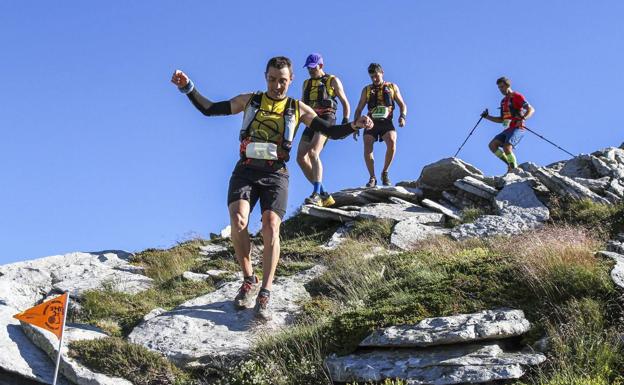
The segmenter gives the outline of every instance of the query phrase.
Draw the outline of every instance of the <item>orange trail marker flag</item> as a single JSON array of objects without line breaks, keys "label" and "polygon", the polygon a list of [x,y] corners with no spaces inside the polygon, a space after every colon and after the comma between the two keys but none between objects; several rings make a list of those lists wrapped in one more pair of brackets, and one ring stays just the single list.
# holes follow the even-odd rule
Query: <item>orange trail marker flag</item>
[{"label": "orange trail marker flag", "polygon": [[13,317],[21,321],[40,327],[49,331],[56,335],[59,340],[59,348],[58,350],[53,385],[56,385],[57,380],[61,354],[65,324],[69,302],[69,295],[67,291],[65,294],[40,304],[15,315]]}]

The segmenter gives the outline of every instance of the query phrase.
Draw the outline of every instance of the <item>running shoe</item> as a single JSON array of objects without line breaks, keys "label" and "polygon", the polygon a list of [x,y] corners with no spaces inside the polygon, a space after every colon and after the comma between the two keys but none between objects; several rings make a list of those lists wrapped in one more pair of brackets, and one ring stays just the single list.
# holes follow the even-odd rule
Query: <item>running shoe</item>
[{"label": "running shoe", "polygon": [[306,198],[305,197],[304,203],[307,204],[318,206],[323,206],[323,200],[321,196],[317,193],[313,193],[312,195]]},{"label": "running shoe", "polygon": [[382,181],[383,186],[391,186],[391,182],[389,178],[388,172],[386,170],[384,173],[383,171],[381,175]]},{"label": "running shoe", "polygon": [[322,206],[325,207],[330,207],[334,205],[336,203],[334,199],[330,193],[325,192],[320,194],[322,201]]},{"label": "running shoe", "polygon": [[264,321],[270,321],[272,318],[272,314],[269,307],[270,294],[264,292],[260,292],[256,299],[256,303],[254,308],[255,318]]},{"label": "running shoe", "polygon": [[256,282],[254,283],[244,280],[234,300],[234,304],[237,309],[242,309],[251,307],[253,298],[258,292],[260,288],[260,283],[257,277],[254,276]]},{"label": "running shoe", "polygon": [[371,176],[369,179],[368,183],[366,185],[366,187],[372,188],[370,187],[375,187],[377,183],[376,177],[375,176]]}]

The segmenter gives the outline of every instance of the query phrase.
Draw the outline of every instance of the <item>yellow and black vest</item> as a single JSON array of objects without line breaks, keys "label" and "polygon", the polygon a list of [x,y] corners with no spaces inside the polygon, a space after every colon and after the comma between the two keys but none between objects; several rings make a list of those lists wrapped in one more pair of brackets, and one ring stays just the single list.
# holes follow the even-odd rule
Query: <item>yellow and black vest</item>
[{"label": "yellow and black vest", "polygon": [[393,83],[389,82],[385,82],[377,87],[373,84],[366,86],[366,98],[368,107],[369,115],[375,107],[380,106],[384,106],[388,107],[390,111],[388,119],[392,119],[392,113],[395,106],[394,99],[396,91]]},{"label": "yellow and black vest", "polygon": [[280,169],[289,159],[293,141],[299,124],[300,116],[299,104],[297,100],[289,97],[279,100],[271,99],[266,93],[256,92],[250,99],[245,108],[242,127],[240,133],[240,151],[241,161],[246,164],[266,169]]},{"label": "yellow and black vest", "polygon": [[318,115],[333,114],[335,115],[337,107],[336,96],[335,91],[331,85],[331,83],[335,76],[330,74],[326,74],[320,78],[315,79],[313,78],[306,79],[303,84],[303,96],[302,101],[306,104],[313,108]]}]

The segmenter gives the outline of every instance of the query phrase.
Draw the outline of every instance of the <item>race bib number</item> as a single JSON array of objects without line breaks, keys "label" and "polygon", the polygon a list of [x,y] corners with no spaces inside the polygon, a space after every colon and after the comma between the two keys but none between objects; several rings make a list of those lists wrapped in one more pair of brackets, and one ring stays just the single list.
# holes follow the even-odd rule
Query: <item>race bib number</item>
[{"label": "race bib number", "polygon": [[371,114],[372,118],[377,119],[384,119],[388,117],[390,112],[390,109],[386,106],[377,106],[372,110]]},{"label": "race bib number", "polygon": [[277,145],[273,143],[260,143],[250,142],[246,147],[246,158],[269,160],[278,160],[277,151]]}]

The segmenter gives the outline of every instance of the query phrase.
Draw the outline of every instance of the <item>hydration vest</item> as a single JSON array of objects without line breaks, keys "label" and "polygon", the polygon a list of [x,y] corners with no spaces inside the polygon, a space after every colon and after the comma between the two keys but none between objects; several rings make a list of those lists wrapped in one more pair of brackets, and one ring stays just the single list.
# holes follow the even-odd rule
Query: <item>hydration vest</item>
[{"label": "hydration vest", "polygon": [[395,105],[394,100],[395,91],[394,84],[390,82],[385,82],[377,87],[373,84],[366,86],[366,98],[368,107],[369,115],[371,115],[374,109],[379,106],[387,107],[389,111],[387,119],[392,119],[392,113]]},{"label": "hydration vest", "polygon": [[337,107],[336,96],[335,91],[331,85],[331,81],[336,77],[334,75],[326,74],[321,77],[316,79],[312,78],[305,80],[303,86],[303,96],[302,101],[306,104],[313,108],[318,115],[335,114]]},{"label": "hydration vest", "polygon": [[271,99],[266,93],[256,92],[250,99],[245,108],[242,126],[240,132],[240,151],[241,161],[245,164],[265,169],[281,169],[289,159],[293,141],[299,122],[300,114],[298,101],[290,97],[280,100]]},{"label": "hydration vest", "polygon": [[513,99],[515,94],[512,93],[511,95],[507,95],[502,99],[501,104],[501,117],[503,120],[503,125],[505,129],[510,128],[516,128],[517,123],[516,122],[520,120],[521,113],[521,109],[515,108],[513,104]]}]

